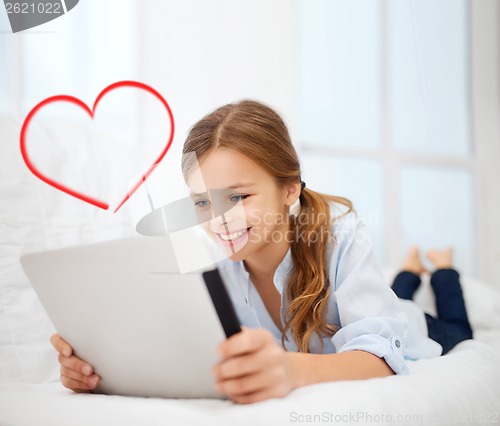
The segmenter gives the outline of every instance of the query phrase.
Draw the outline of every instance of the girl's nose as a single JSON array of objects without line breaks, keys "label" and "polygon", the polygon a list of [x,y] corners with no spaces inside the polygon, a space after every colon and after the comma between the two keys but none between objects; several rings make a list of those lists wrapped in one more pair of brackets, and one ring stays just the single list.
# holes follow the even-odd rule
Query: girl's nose
[{"label": "girl's nose", "polygon": [[212,209],[212,219],[210,222],[212,229],[218,231],[222,230],[228,226],[230,222],[230,218],[226,217],[228,216],[227,214],[223,214],[218,216],[215,215],[214,209]]}]

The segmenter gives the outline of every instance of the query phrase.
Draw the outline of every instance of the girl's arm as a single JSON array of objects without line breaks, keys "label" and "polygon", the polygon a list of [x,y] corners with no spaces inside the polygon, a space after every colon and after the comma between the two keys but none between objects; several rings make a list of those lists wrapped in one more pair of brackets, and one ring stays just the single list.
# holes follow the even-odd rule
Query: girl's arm
[{"label": "girl's arm", "polygon": [[359,350],[355,350],[341,353],[326,354],[287,353],[291,364],[293,383],[293,388],[323,382],[345,380],[356,380],[395,375],[394,371],[388,366],[384,359],[377,356],[371,353]]},{"label": "girl's arm", "polygon": [[287,395],[290,391],[298,387],[316,383],[341,380],[354,380],[388,376],[395,374],[384,360],[368,352],[357,350],[332,354],[312,354],[285,352],[267,329],[250,329],[243,327],[242,332],[238,333],[221,343],[219,353],[221,360],[214,369],[217,390],[239,403],[251,403]]}]

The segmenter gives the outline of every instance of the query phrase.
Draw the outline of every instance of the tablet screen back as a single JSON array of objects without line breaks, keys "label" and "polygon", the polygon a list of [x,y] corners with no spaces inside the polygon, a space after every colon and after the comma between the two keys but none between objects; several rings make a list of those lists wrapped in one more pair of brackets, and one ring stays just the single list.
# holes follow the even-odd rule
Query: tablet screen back
[{"label": "tablet screen back", "polygon": [[216,349],[226,336],[200,271],[181,275],[178,271],[169,237],[146,237],[140,236],[85,246],[26,255],[20,261],[57,331],[74,349],[76,355],[93,365],[102,380],[97,392],[125,395],[152,396],[183,398],[205,398],[221,397],[214,388],[213,367],[217,361]]}]

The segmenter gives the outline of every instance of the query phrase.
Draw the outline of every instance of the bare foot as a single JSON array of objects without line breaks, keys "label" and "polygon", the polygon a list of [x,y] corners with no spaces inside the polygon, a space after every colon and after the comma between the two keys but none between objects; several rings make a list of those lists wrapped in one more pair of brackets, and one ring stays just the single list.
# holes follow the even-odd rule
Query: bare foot
[{"label": "bare foot", "polygon": [[402,270],[414,273],[414,274],[419,275],[424,272],[428,272],[427,270],[421,262],[419,250],[417,246],[411,246],[408,252],[405,260],[402,266]]},{"label": "bare foot", "polygon": [[453,248],[449,247],[443,250],[430,250],[426,253],[426,257],[433,263],[436,269],[449,269],[453,268]]}]

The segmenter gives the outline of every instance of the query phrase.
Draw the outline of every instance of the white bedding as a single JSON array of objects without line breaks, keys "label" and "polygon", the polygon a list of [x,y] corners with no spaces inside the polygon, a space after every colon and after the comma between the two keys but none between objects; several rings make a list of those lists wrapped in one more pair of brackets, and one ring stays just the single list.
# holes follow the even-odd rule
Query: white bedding
[{"label": "white bedding", "polygon": [[[0,401],[0,426],[117,425],[208,425],[353,424],[482,424],[500,422],[500,289],[468,277],[462,279],[467,307],[476,340],[462,342],[448,354],[442,357],[409,362],[410,375],[378,379],[320,384],[297,389],[285,398],[244,406],[221,400],[169,400],[83,394],[75,394],[63,388],[58,382],[57,358],[48,340],[53,328],[20,268],[19,257],[23,252],[83,243],[124,236],[133,232],[133,222],[124,209],[120,215],[113,216],[61,194],[41,183],[24,168],[18,149],[18,134],[21,123],[0,116]],[[434,310],[428,280],[424,281],[415,299],[429,314]],[[389,270],[385,272],[389,282],[394,272]],[[71,132],[81,134],[81,128]]]},{"label": "white bedding", "polygon": [[[58,383],[36,385],[22,384],[0,384],[0,422],[1,426],[131,425],[284,425],[313,422],[331,424],[359,423],[456,425],[483,424],[500,420],[500,358],[490,346],[477,340],[469,340],[461,343],[448,354],[442,357],[409,363],[410,375],[360,381],[353,381],[319,384],[297,389],[286,397],[249,405],[238,405],[229,401],[215,400],[182,400],[75,394],[65,389]],[[492,339],[500,340],[498,331]]]}]

